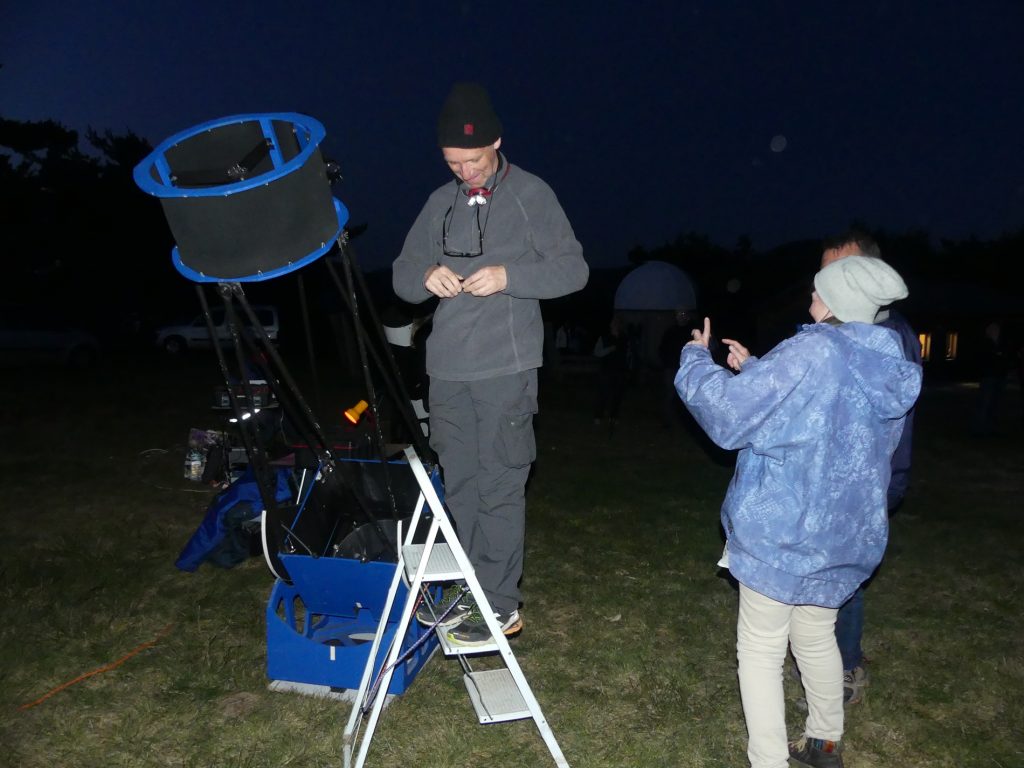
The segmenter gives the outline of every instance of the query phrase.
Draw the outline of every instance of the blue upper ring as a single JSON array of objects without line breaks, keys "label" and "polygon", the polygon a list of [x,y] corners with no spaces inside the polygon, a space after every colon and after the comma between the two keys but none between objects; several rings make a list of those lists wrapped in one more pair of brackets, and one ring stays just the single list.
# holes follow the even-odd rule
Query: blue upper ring
[{"label": "blue upper ring", "polygon": [[[221,197],[255,188],[295,171],[304,165],[326,135],[325,127],[316,119],[297,113],[253,113],[220,118],[189,128],[170,137],[159,144],[133,171],[134,182],[146,193],[162,198]],[[283,121],[291,123],[296,130],[296,134],[303,146],[296,156],[285,162],[276,149],[271,152],[275,167],[270,171],[251,178],[228,184],[203,188],[183,188],[172,185],[170,169],[166,161],[166,152],[172,147],[205,131],[243,122],[258,122],[262,124],[265,134],[270,135],[272,121]],[[156,181],[153,177],[154,168],[161,181]]]}]

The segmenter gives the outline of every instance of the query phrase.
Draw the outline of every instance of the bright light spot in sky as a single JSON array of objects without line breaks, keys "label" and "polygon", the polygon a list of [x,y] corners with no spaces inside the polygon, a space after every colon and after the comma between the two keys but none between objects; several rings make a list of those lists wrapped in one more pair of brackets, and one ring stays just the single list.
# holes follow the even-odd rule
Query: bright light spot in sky
[{"label": "bright light spot in sky", "polygon": [[783,135],[779,134],[774,136],[771,140],[770,145],[771,150],[776,153],[779,153],[785,150],[787,145],[787,138]]}]

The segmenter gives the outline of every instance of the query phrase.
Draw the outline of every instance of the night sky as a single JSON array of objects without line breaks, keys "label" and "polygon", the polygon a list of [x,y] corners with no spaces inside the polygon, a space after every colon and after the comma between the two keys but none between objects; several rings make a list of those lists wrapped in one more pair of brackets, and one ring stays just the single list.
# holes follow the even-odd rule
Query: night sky
[{"label": "night sky", "polygon": [[791,240],[823,237],[857,220],[893,231],[924,229],[939,237],[992,237],[1024,226],[1024,3],[927,0],[839,2],[613,2],[231,3],[158,0],[144,3],[63,2],[5,3],[0,41],[0,116],[25,120],[54,119],[72,128],[131,130],[156,143],[176,132],[223,115],[293,110],[314,116],[326,126],[325,154],[341,162],[346,179],[335,191],[351,210],[351,223],[369,225],[354,245],[365,267],[389,265],[427,194],[449,177],[435,142],[435,117],[452,81],[474,79],[486,84],[505,127],[503,148],[511,160],[547,180],[557,193],[593,266],[623,266],[631,246],[657,247],[685,231],[697,231],[728,247],[745,233],[761,251]]}]

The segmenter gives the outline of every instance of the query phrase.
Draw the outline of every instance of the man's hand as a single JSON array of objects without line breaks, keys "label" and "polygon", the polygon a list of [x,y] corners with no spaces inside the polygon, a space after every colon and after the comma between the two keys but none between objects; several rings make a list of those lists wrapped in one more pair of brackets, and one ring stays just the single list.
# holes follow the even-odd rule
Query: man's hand
[{"label": "man's hand", "polygon": [[727,364],[734,370],[739,371],[742,365],[750,356],[749,350],[737,341],[723,338],[722,343],[726,345],[728,349]]},{"label": "man's hand", "polygon": [[709,318],[705,316],[703,331],[696,329],[691,331],[692,341],[688,342],[686,346],[693,345],[699,345],[708,348],[711,335],[711,327]]},{"label": "man's hand", "polygon": [[446,266],[434,264],[426,272],[424,278],[424,286],[430,293],[441,298],[452,298],[463,290],[462,278]]},{"label": "man's hand", "polygon": [[474,296],[485,297],[505,290],[508,284],[507,272],[503,265],[484,267],[470,275],[462,282],[462,289]]}]

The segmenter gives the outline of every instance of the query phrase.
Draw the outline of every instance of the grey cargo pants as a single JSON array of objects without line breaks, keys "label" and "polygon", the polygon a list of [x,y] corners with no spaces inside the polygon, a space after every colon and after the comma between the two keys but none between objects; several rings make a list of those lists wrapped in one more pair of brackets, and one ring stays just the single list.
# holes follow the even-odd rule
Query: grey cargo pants
[{"label": "grey cargo pants", "polygon": [[525,486],[536,451],[532,417],[537,410],[537,373],[535,369],[504,376],[476,381],[449,381],[431,378],[429,391],[430,411],[430,444],[437,453],[443,470],[446,502],[455,522],[459,539],[494,610],[505,613],[517,610],[522,596],[518,585],[522,574],[525,525]]}]

